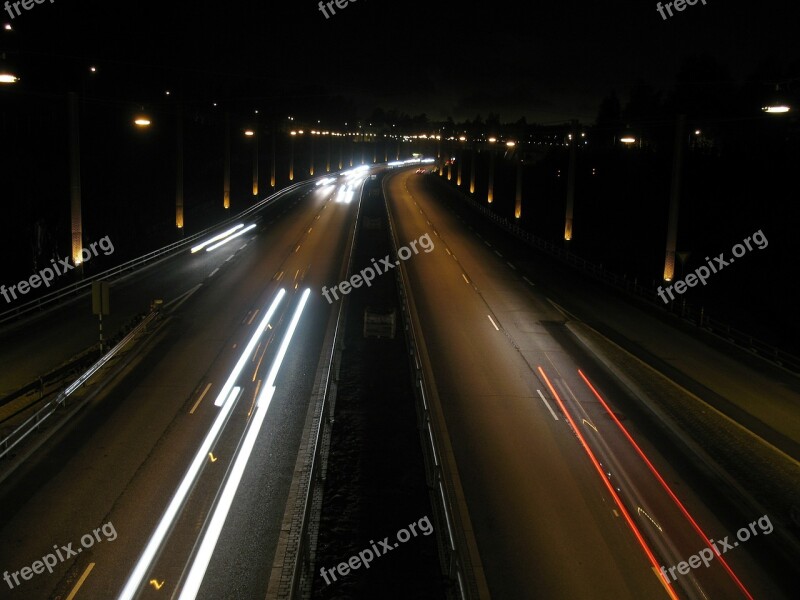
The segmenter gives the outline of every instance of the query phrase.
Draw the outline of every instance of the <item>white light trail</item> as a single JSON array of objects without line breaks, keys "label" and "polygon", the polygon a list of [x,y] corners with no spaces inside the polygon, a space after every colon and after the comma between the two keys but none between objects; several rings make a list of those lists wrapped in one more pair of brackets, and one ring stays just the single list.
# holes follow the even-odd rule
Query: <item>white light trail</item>
[{"label": "white light trail", "polygon": [[235,382],[245,365],[249,356],[257,344],[285,293],[285,289],[281,288],[278,294],[248,343],[239,360],[230,374],[215,401],[215,406],[220,406],[224,401],[227,396],[228,392],[233,386]]},{"label": "white light trail", "polygon": [[132,600],[140,589],[146,577],[157,552],[167,535],[181,507],[194,484],[196,478],[207,459],[208,454],[233,407],[242,388],[234,387],[230,392],[223,408],[218,414],[211,428],[202,443],[197,453],[151,537],[119,596],[117,600]]},{"label": "white light trail", "polygon": [[206,251],[209,252],[226,244],[230,241],[242,235],[246,232],[256,227],[255,223],[248,226],[234,234],[229,236],[213,245],[206,248]]},{"label": "white light trail", "polygon": [[243,227],[244,227],[244,224],[238,224],[232,228],[205,241],[198,245],[191,248],[191,253],[195,253],[204,248],[208,245],[227,237]]},{"label": "white light trail", "polygon": [[311,289],[306,289],[294,314],[258,400],[256,411],[239,452],[236,458],[207,528],[178,600],[194,600],[198,593],[242,477],[275,391],[274,383],[281,365],[310,293]]}]

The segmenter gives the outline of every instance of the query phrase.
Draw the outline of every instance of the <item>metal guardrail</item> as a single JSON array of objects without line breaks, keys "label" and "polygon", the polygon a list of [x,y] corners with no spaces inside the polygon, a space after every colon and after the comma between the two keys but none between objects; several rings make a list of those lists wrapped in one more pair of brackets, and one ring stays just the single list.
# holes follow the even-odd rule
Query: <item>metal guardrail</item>
[{"label": "metal guardrail", "polygon": [[677,316],[686,322],[751,352],[756,355],[796,374],[800,374],[800,358],[705,314],[704,309],[695,307],[685,301],[669,303],[668,309],[658,297],[656,291],[641,285],[637,282],[608,271],[601,265],[584,259],[557,245],[531,234],[506,218],[498,215],[462,192],[462,196],[467,200],[470,206],[488,217],[498,225],[518,238],[552,256],[580,270],[605,284],[647,303],[654,307]]},{"label": "metal guardrail", "polygon": [[91,286],[94,280],[109,279],[121,273],[139,268],[155,260],[165,257],[183,250],[197,240],[224,226],[248,216],[284,195],[315,180],[311,179],[295,183],[280,190],[237,214],[227,218],[219,223],[179,241],[173,243],[107,270],[90,276],[81,281],[73,283],[13,308],[0,313],[0,324],[10,321],[23,315],[61,301],[68,297],[77,295]]},{"label": "metal guardrail", "polygon": [[[445,478],[442,469],[441,457],[445,456],[437,439],[439,432],[431,425],[433,421],[426,397],[431,397],[430,385],[425,377],[408,301],[408,294],[403,268],[398,268],[396,276],[401,302],[401,310],[407,342],[410,349],[409,359],[415,379],[414,391],[420,416],[420,425],[426,430],[421,435],[422,447],[426,460],[430,487],[439,491],[431,497],[441,499],[435,503],[448,529],[447,546],[441,547],[448,566],[448,576],[457,583],[461,600],[476,598],[480,595],[472,590],[471,579],[467,580],[468,575],[463,556],[468,554],[462,532],[456,525],[454,521],[457,503]],[[384,193],[391,240],[393,260],[397,263],[397,239],[396,232],[387,201]]]},{"label": "metal guardrail", "polygon": [[48,402],[20,425],[0,442],[0,447],[4,448],[0,453],[0,460],[4,457],[29,435],[38,429],[41,424],[45,421],[62,405],[66,406],[66,399],[78,389],[110,360],[117,355],[126,344],[147,327],[156,317],[157,312],[151,312],[147,317],[113,348],[96,362],[76,380],[59,393],[57,397]]}]

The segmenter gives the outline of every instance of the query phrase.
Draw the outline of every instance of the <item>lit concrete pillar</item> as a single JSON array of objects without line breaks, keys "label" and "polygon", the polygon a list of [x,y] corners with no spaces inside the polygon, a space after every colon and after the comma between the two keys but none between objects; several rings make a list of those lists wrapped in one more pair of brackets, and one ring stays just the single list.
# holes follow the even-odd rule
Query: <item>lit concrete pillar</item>
[{"label": "lit concrete pillar", "polygon": [[81,189],[80,164],[79,110],[79,99],[77,93],[71,91],[68,95],[69,123],[69,152],[71,217],[71,251],[73,264],[82,270],[82,251],[83,247],[82,238]]},{"label": "lit concrete pillar", "polygon": [[273,125],[273,129],[271,137],[271,167],[270,186],[274,192],[276,185],[276,136],[277,126]]},{"label": "lit concrete pillar", "polygon": [[312,131],[309,135],[310,141],[310,160],[309,175],[312,176],[314,175],[314,134]]},{"label": "lit concrete pillar", "polygon": [[326,173],[330,172],[331,156],[331,137],[329,136],[327,141],[326,162]]},{"label": "lit concrete pillar", "polygon": [[183,234],[184,222],[184,160],[183,137],[183,116],[182,105],[178,104],[176,118],[177,122],[176,127],[176,136],[177,134],[176,147],[177,156],[176,163],[176,227]]},{"label": "lit concrete pillar", "polygon": [[231,164],[230,115],[226,111],[225,118],[224,145],[224,162],[223,191],[223,205],[226,210],[230,208],[230,176]]},{"label": "lit concrete pillar", "polygon": [[575,186],[577,155],[577,147],[578,141],[576,121],[572,121],[569,157],[567,194],[567,200],[564,237],[565,241],[571,241],[573,234],[573,222],[574,206]]},{"label": "lit concrete pillar", "polygon": [[677,116],[675,135],[671,189],[669,209],[664,272],[663,277],[665,281],[671,281],[674,276],[677,232],[680,192],[682,175],[683,150],[685,143],[685,124],[686,118],[683,113]]},{"label": "lit concrete pillar", "polygon": [[493,146],[489,159],[488,189],[487,196],[487,201],[490,205],[493,201],[494,197],[494,183],[495,161],[495,156],[496,152]]},{"label": "lit concrete pillar", "polygon": [[476,156],[477,152],[474,144],[473,144],[471,156],[470,182],[469,188],[470,194],[474,194],[475,189],[476,175]]},{"label": "lit concrete pillar", "polygon": [[296,132],[292,131],[290,134],[290,153],[289,176],[289,181],[293,181],[294,177],[294,141],[296,136]]}]

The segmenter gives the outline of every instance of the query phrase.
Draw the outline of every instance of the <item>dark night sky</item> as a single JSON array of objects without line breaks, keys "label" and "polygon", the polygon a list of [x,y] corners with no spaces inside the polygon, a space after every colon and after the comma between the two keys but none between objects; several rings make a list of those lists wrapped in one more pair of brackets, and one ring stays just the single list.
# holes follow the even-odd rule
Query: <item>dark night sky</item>
[{"label": "dark night sky", "polygon": [[356,1],[326,20],[313,0],[285,2],[153,2],[57,0],[38,5],[11,21],[16,31],[11,37],[3,31],[3,46],[21,49],[20,65],[32,60],[59,64],[57,56],[83,58],[115,71],[144,66],[141,85],[157,89],[176,86],[186,78],[205,77],[210,83],[234,74],[248,77],[235,93],[265,99],[314,82],[330,91],[354,98],[366,114],[376,105],[412,113],[425,112],[434,120],[451,115],[457,120],[497,111],[505,121],[525,115],[529,121],[556,122],[576,117],[589,122],[595,117],[600,99],[614,89],[625,98],[627,88],[641,78],[661,89],[669,88],[682,62],[692,55],[707,54],[717,59],[738,82],[751,75],[758,63],[771,58],[783,70],[800,59],[797,39],[798,9],[795,2],[774,0],[754,2],[707,0],[663,21],[653,0],[520,2],[497,0],[485,3]]}]

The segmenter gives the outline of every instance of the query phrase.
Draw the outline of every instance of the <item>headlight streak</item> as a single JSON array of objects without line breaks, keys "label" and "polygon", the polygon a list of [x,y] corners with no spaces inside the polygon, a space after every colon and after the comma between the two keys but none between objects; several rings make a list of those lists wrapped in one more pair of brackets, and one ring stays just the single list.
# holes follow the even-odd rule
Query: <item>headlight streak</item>
[{"label": "headlight streak", "polygon": [[234,406],[242,388],[233,387],[227,397],[227,401],[219,413],[197,452],[191,464],[140,557],[125,586],[118,597],[118,600],[132,600],[140,589],[155,557],[196,479],[201,469],[206,462],[208,454]]},{"label": "headlight streak", "polygon": [[274,313],[278,305],[285,294],[285,290],[281,288],[272,304],[257,328],[224,385],[215,401],[215,406],[220,406],[224,401],[227,396],[228,390],[232,388],[236,380],[246,364],[248,358],[253,351]]},{"label": "headlight streak", "polygon": [[194,600],[197,596],[220,535],[250,456],[276,389],[274,385],[277,375],[311,291],[308,287],[304,292],[293,316],[257,402],[256,410],[219,499],[191,567],[178,600]]},{"label": "headlight streak", "polygon": [[198,245],[191,248],[191,253],[195,253],[209,245],[222,239],[232,234],[243,227],[244,227],[244,224],[238,224],[232,228],[205,241]]},{"label": "headlight streak", "polygon": [[206,248],[206,251],[209,252],[214,250],[226,244],[230,241],[242,235],[246,232],[258,226],[254,223],[241,230],[234,234],[229,236],[213,245]]}]

